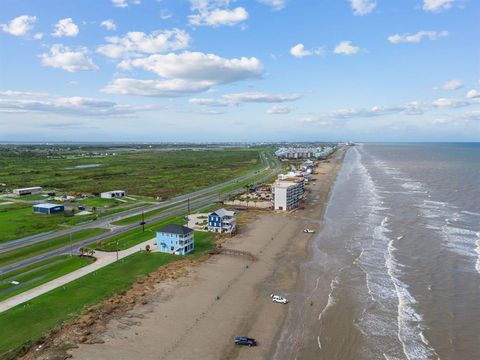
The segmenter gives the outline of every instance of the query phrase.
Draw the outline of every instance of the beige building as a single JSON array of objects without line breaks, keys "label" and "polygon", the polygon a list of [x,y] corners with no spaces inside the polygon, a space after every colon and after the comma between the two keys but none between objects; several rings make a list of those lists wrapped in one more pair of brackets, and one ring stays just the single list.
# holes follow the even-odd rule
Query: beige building
[{"label": "beige building", "polygon": [[42,187],[30,187],[28,188],[23,188],[15,189],[14,188],[13,193],[20,196],[24,195],[28,195],[41,194],[43,190]]},{"label": "beige building", "polygon": [[298,207],[300,201],[303,197],[304,193],[304,184],[303,180],[296,180],[278,180],[274,183],[272,187],[274,199],[274,210],[280,210],[287,211]]}]

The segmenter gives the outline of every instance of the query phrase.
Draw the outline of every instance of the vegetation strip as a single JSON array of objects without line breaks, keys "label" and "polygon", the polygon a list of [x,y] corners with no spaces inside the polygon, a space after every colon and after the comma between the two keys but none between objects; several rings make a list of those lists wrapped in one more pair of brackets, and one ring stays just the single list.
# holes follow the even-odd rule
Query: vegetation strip
[{"label": "vegetation strip", "polygon": [[0,314],[0,351],[1,357],[12,358],[16,356],[13,352],[26,344],[30,344],[40,340],[45,333],[61,325],[64,321],[75,319],[85,307],[98,303],[117,293],[127,290],[135,281],[162,266],[180,259],[198,259],[214,247],[214,234],[195,232],[195,252],[184,257],[161,253],[154,253],[138,252],[117,262],[32,300]]},{"label": "vegetation strip", "polygon": [[0,268],[7,265],[32,257],[72,244],[73,245],[78,242],[109,232],[107,229],[92,228],[86,229],[75,232],[70,235],[66,235],[44,241],[3,253],[0,253]]},{"label": "vegetation strip", "polygon": [[67,274],[92,263],[95,259],[88,257],[80,257],[76,256],[62,255],[41,263],[38,263],[33,266],[0,276],[0,301],[2,301],[55,279]]}]

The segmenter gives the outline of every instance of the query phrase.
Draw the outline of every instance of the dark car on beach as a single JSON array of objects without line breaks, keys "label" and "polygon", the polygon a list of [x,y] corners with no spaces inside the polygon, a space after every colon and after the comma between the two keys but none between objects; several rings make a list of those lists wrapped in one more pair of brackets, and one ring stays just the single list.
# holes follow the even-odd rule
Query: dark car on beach
[{"label": "dark car on beach", "polygon": [[239,336],[234,339],[234,343],[237,345],[242,345],[251,346],[257,346],[257,343],[255,339],[244,336]]}]

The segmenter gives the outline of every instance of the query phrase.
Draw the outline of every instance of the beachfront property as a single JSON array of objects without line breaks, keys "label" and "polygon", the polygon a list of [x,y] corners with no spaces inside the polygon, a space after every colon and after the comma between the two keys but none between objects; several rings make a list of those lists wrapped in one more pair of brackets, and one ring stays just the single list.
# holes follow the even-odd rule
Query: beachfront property
[{"label": "beachfront property", "polygon": [[282,159],[312,159],[310,158],[319,159],[325,159],[336,150],[336,145],[325,145],[323,146],[309,146],[287,147],[283,147],[278,149],[275,153],[276,156]]},{"label": "beachfront property", "polygon": [[298,207],[300,201],[303,197],[304,193],[304,181],[299,179],[286,179],[284,180],[278,180],[272,185],[273,201],[275,210],[280,210],[287,211]]},{"label": "beachfront property", "polygon": [[236,212],[227,210],[222,208],[213,212],[208,215],[208,231],[222,233],[231,233],[235,232],[236,228]]},{"label": "beachfront property", "polygon": [[157,231],[156,240],[157,247],[158,251],[171,254],[180,255],[186,255],[194,250],[194,231],[187,227],[181,225],[173,224],[169,224]]},{"label": "beachfront property", "polygon": [[42,187],[30,187],[26,188],[21,188],[15,189],[14,188],[13,193],[20,196],[29,195],[41,194],[43,191]]},{"label": "beachfront property", "polygon": [[42,203],[44,204],[39,204],[33,205],[33,211],[34,213],[45,214],[52,214],[56,213],[63,212],[65,209],[63,205],[54,204],[46,203]]},{"label": "beachfront property", "polygon": [[110,199],[120,198],[126,196],[126,191],[120,190],[113,190],[115,191],[102,192],[100,195],[101,198]]}]

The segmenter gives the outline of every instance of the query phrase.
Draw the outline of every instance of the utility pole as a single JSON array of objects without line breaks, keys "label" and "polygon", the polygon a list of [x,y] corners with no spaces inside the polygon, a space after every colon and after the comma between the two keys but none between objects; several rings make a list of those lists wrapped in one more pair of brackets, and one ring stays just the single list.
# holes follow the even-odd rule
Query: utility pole
[{"label": "utility pole", "polygon": [[70,235],[69,238],[70,236],[70,241],[71,255],[73,258],[73,246],[72,237],[72,233],[68,234]]},{"label": "utility pole", "polygon": [[117,239],[116,244],[116,261],[120,260],[119,259],[119,257],[118,250],[119,252],[118,245],[119,243]]},{"label": "utility pole", "polygon": [[146,224],[144,217],[144,211],[142,211],[142,220],[140,224],[141,226],[142,224],[142,230],[144,233],[145,229],[145,222]]},{"label": "utility pole", "polygon": [[190,198],[187,198],[187,204],[188,210],[188,214],[190,214]]}]

